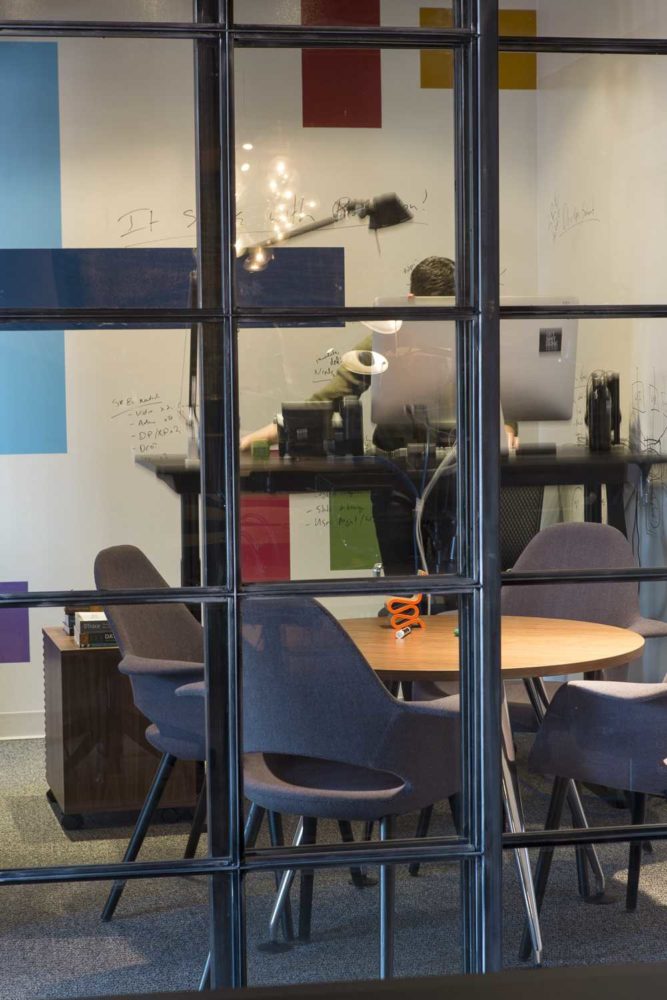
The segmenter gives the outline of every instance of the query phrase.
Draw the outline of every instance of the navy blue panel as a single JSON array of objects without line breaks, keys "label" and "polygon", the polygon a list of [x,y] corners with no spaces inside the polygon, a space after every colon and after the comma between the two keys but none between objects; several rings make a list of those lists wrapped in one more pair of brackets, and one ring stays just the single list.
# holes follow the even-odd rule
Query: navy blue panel
[{"label": "navy blue panel", "polygon": [[15,308],[147,308],[188,307],[189,272],[195,267],[193,250],[185,248],[138,248],[96,249],[58,249],[0,250],[0,306]]},{"label": "navy blue panel", "polygon": [[[189,306],[189,275],[195,266],[194,252],[187,248],[121,248],[113,249],[0,249],[0,308],[183,308]],[[342,248],[282,248],[274,252],[274,258],[264,271],[254,273],[244,270],[241,259],[237,263],[238,302],[242,306],[285,307],[339,307],[344,305],[344,252]]]}]

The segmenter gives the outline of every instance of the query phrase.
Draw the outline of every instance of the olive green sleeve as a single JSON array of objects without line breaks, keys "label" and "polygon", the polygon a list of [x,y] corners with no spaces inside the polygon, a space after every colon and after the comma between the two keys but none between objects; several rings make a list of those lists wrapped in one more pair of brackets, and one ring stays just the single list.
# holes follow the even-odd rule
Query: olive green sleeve
[{"label": "olive green sleeve", "polygon": [[[337,370],[332,379],[309,398],[315,401],[330,401],[335,403],[342,400],[346,395],[353,395],[359,397],[370,385],[370,376],[357,373],[350,371],[341,365]],[[372,351],[372,335],[369,335],[355,347],[355,350],[362,352]]]}]

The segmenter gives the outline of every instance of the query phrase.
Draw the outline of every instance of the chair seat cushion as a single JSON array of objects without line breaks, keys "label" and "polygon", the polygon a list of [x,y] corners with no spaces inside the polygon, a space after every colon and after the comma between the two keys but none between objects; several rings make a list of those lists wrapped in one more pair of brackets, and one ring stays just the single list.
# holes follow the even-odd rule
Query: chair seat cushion
[{"label": "chair seat cushion", "polygon": [[630,791],[665,794],[667,790],[667,730],[665,726],[665,715],[667,708],[667,684],[594,681],[572,681],[561,687],[554,697],[531,751],[530,768],[545,774],[552,774]]},{"label": "chair seat cushion", "polygon": [[166,729],[150,724],[145,733],[147,741],[154,747],[162,753],[169,753],[181,760],[202,761],[206,759],[206,745],[204,735],[172,728]]},{"label": "chair seat cushion", "polygon": [[250,800],[267,809],[288,814],[337,819],[369,820],[411,809],[409,792],[401,778],[391,773],[325,759],[293,755],[253,752],[244,755],[244,793]]}]

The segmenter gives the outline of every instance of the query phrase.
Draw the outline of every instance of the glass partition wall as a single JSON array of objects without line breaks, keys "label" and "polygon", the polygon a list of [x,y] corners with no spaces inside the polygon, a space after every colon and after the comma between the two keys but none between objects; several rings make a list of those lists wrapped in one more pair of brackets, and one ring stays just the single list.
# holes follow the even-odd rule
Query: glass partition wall
[{"label": "glass partition wall", "polygon": [[[275,904],[274,879],[300,874],[302,908],[321,879],[327,899],[337,900],[343,874],[380,885],[362,903],[373,932],[358,965],[353,950],[341,978],[461,970],[478,973],[502,967],[501,877],[505,860],[524,848],[576,845],[593,882],[600,876],[589,844],[667,837],[663,824],[574,830],[522,830],[520,806],[512,812],[512,766],[501,753],[500,582],[534,591],[552,583],[667,580],[664,568],[500,572],[500,320],[658,321],[667,312],[653,286],[624,304],[596,301],[579,288],[574,301],[542,302],[553,289],[522,259],[532,146],[520,149],[519,180],[511,191],[502,170],[504,90],[499,91],[497,52],[601,54],[604,59],[664,55],[667,43],[558,33],[554,3],[544,37],[501,17],[493,0],[455,0],[454,8],[407,17],[405,5],[388,3],[380,16],[321,13],[326,4],[117,3],[105,21],[78,19],[78,3],[60,4],[58,20],[43,20],[40,5],[0,5],[0,44],[33,46],[65,39],[70,46],[125,41],[125,76],[140,63],[145,78],[160,61],[150,48],[165,45],[194,52],[194,74],[171,92],[164,80],[166,106],[177,103],[195,149],[192,192],[187,167],[174,162],[188,197],[169,197],[170,115],[143,145],[161,213],[134,190],[127,170],[128,203],[117,206],[116,248],[125,255],[87,297],[71,296],[74,276],[103,275],[112,258],[86,258],[85,250],[55,252],[39,259],[41,277],[26,290],[20,256],[50,237],[8,237],[6,259],[18,292],[0,303],[3,337],[27,337],[56,325],[85,359],[84,344],[109,336],[109,362],[133,372],[113,396],[115,426],[133,443],[133,475],[156,477],[175,504],[138,530],[129,501],[118,522],[102,514],[100,489],[90,503],[99,505],[97,534],[89,546],[149,543],[157,552],[162,521],[180,536],[170,541],[171,584],[87,585],[93,569],[82,565],[49,587],[3,587],[0,611],[103,605],[112,609],[188,605],[203,624],[205,684],[178,697],[204,743],[189,795],[201,790],[204,763],[207,849],[187,858],[146,851],[128,864],[71,851],[49,863],[41,851],[0,869],[0,882],[18,896],[26,884],[177,885],[188,904],[200,906],[208,882],[208,907],[193,923],[203,981],[215,985],[328,978],[308,967],[308,958],[281,967],[261,963],[257,940],[277,957],[289,930],[289,909]],[[410,822],[402,820],[389,840],[367,838],[322,816],[260,828],[248,733],[255,733],[257,651],[279,638],[275,662],[314,660],[317,641],[337,620],[372,662],[363,631],[388,594],[407,599],[419,589],[426,602],[445,608],[444,629],[460,639],[460,768],[441,740],[440,766],[462,793],[456,822],[437,814],[428,837],[414,836]],[[376,386],[397,355],[397,328],[428,330],[456,387],[445,413],[410,412],[413,448],[377,440]],[[431,965],[417,948],[413,965],[392,950],[391,903],[419,908],[419,891],[389,875],[411,865],[438,866],[447,934],[458,936],[460,948]],[[406,556],[392,567],[382,545],[383,490],[409,493],[409,518],[427,504],[426,483],[436,471],[442,481],[424,512],[421,545],[410,535]],[[422,257],[447,254],[456,261],[454,283],[406,300],[412,272]],[[552,201],[547,240],[599,221],[589,201]],[[101,107],[99,148],[110,140],[104,129],[120,129],[129,165],[142,124],[121,110]],[[102,248],[84,227],[95,185],[70,190],[77,228],[62,237],[65,246]],[[345,368],[345,387],[355,385],[344,410],[311,405]],[[173,405],[141,372],[180,369]],[[61,121],[61,141],[88,156],[82,118]],[[142,271],[130,251],[165,243],[176,251]],[[94,415],[94,356],[69,370],[88,385],[85,401]],[[333,687],[319,723],[321,740],[330,717],[348,721]],[[532,907],[527,853],[517,855],[527,913]],[[420,79],[420,108],[410,107],[406,81]],[[114,81],[113,60],[96,63],[104,86]],[[182,876],[198,876],[196,902],[189,901]],[[402,412],[410,410],[405,382],[393,388]],[[317,625],[309,617],[314,597],[327,610]],[[535,300],[502,302],[509,286]],[[594,520],[601,502],[584,499],[579,506]],[[71,996],[91,991],[92,978],[71,985]],[[532,956],[539,958],[539,929],[533,912]],[[562,111],[557,93],[545,109],[554,121]],[[414,153],[411,170],[400,172],[407,142]],[[76,411],[75,382],[68,382],[70,420]],[[257,638],[279,608],[269,640]],[[181,968],[168,988],[188,985]],[[302,90],[295,130],[292,100]],[[387,685],[392,665],[376,668]],[[363,94],[345,80],[366,80]],[[503,787],[509,831],[503,833]]]}]

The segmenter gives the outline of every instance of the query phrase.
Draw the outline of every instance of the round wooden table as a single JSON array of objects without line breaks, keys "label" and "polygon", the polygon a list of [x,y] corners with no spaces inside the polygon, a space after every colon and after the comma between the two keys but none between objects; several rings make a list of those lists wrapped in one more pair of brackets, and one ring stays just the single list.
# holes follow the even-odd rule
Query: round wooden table
[{"label": "round wooden table", "polygon": [[[501,620],[501,666],[503,679],[539,677],[598,670],[623,665],[641,656],[644,645],[643,637],[627,629],[581,621],[504,615]],[[425,629],[415,629],[403,639],[396,639],[393,630],[382,626],[382,618],[345,619],[340,623],[353,640],[375,671],[385,680],[459,680],[459,638],[454,634],[459,620],[456,611],[427,618]]]},{"label": "round wooden table", "polygon": [[[582,621],[518,616],[501,616],[501,675],[504,680],[521,679],[535,690],[533,703],[540,719],[549,705],[542,677],[600,670],[622,665],[640,657],[644,644],[643,637],[627,629]],[[415,629],[402,639],[396,639],[393,629],[383,626],[381,618],[342,620],[341,624],[379,676],[386,681],[459,680],[459,638],[455,633],[458,623],[458,613],[451,612],[427,618],[425,629]],[[507,700],[503,693],[502,710],[502,774],[503,796],[509,828],[514,832],[525,829],[520,791],[514,760],[514,749]],[[539,915],[528,852],[526,848],[515,851],[534,955],[537,964],[541,964],[542,942]],[[585,856],[594,874],[599,898],[604,894],[604,875],[593,845],[577,849],[581,859]],[[576,826],[588,826],[575,782],[568,782],[567,798]]]}]

